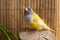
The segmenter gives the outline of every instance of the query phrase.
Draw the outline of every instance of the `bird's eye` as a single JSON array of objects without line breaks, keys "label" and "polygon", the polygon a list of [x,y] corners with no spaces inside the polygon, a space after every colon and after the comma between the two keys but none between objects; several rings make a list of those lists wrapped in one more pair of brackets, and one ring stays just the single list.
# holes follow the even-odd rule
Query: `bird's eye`
[{"label": "bird's eye", "polygon": [[31,10],[31,8],[28,8],[28,10]]}]

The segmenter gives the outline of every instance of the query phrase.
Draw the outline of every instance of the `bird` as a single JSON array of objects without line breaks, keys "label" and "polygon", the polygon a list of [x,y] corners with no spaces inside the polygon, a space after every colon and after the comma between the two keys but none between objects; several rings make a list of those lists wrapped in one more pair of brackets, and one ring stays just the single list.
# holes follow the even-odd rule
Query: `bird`
[{"label": "bird", "polygon": [[40,30],[44,29],[46,30],[55,31],[52,29],[48,26],[47,25],[42,19],[36,12],[34,12],[32,8],[25,8],[24,11],[24,19],[25,23],[29,24],[32,28],[33,29]]}]

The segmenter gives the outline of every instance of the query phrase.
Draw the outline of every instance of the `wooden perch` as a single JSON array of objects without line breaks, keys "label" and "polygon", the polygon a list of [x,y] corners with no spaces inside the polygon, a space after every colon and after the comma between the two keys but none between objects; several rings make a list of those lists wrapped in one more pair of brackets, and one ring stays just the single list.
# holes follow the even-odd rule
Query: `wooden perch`
[{"label": "wooden perch", "polygon": [[19,38],[20,36],[21,40],[56,40],[54,34],[51,32],[46,30],[42,30],[34,32],[30,32],[33,30],[29,31],[28,29],[23,31],[22,30],[19,34]]}]

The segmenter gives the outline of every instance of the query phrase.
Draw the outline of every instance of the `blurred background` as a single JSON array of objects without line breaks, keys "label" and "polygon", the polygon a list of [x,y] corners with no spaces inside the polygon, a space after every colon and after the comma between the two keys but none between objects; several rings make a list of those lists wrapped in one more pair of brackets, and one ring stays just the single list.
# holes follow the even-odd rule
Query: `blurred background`
[{"label": "blurred background", "polygon": [[[11,32],[13,32],[17,34],[18,35],[21,30],[22,32],[22,28],[24,28],[28,26],[23,20],[24,8],[29,7],[33,9],[44,21],[49,27],[55,30],[54,35],[55,33],[56,39],[56,40],[60,40],[59,36],[60,38],[59,34],[60,35],[59,29],[60,31],[59,27],[60,29],[59,22],[60,24],[59,19],[59,14],[60,16],[58,9],[59,9],[58,5],[59,7],[58,2],[58,0],[0,0],[0,24],[1,24],[7,29]],[[0,32],[0,38],[1,40],[5,40],[5,39]]]}]

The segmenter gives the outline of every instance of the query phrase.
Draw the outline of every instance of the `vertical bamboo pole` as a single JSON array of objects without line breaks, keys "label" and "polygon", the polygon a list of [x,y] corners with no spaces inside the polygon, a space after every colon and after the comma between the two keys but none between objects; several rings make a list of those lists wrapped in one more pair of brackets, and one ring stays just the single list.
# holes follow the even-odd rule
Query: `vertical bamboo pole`
[{"label": "vertical bamboo pole", "polygon": [[56,40],[60,40],[60,0],[57,0],[57,15],[56,13],[57,17],[56,17],[57,19],[56,22],[57,20],[56,25],[57,25],[56,30]]}]

